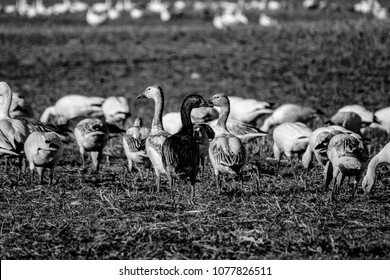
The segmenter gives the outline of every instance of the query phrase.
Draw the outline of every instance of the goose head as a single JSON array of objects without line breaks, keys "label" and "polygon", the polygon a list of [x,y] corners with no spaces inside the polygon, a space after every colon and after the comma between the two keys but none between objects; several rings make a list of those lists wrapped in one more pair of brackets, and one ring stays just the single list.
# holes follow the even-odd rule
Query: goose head
[{"label": "goose head", "polygon": [[212,105],[208,102],[201,96],[197,94],[191,94],[186,97],[183,102],[182,107],[194,108],[207,107],[212,107]]},{"label": "goose head", "polygon": [[146,88],[141,94],[137,96],[137,99],[154,99],[158,96],[160,96],[164,93],[163,92],[162,88],[158,85],[154,85]]},{"label": "goose head", "polygon": [[229,99],[226,95],[222,93],[217,93],[219,94],[215,94],[209,101],[209,104],[213,106],[220,107],[225,107],[230,105],[230,103]]},{"label": "goose head", "polygon": [[41,138],[40,148],[41,150],[53,152],[60,150],[62,146],[62,143],[59,136],[56,133],[52,132],[49,132],[41,134],[42,140]]}]

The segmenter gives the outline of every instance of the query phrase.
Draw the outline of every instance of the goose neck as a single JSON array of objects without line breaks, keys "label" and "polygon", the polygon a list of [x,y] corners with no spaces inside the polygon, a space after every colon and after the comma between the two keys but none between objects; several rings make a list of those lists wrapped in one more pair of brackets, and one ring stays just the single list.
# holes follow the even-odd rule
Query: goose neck
[{"label": "goose neck", "polygon": [[153,98],[155,102],[155,106],[154,115],[152,122],[152,131],[158,131],[163,130],[162,117],[164,106],[164,96],[161,94]]},{"label": "goose neck", "polygon": [[227,104],[223,106],[222,105],[221,110],[219,116],[218,123],[217,121],[217,126],[222,127],[222,128],[226,129],[226,125],[227,121],[230,111],[230,106],[231,105]]},{"label": "goose neck", "polygon": [[192,107],[188,104],[184,103],[181,108],[181,112],[180,110],[181,116],[182,128],[180,131],[182,134],[191,135],[193,134],[193,125],[191,119],[191,113]]}]

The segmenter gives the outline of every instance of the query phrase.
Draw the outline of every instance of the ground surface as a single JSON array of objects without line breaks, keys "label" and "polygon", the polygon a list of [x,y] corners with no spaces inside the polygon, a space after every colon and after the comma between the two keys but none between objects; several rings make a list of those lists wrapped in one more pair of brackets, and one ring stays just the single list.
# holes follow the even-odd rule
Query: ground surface
[{"label": "ground surface", "polygon": [[[123,173],[125,160],[118,140],[108,151],[112,156],[109,163],[105,162],[100,175],[80,174],[79,154],[74,144],[67,146],[65,156],[56,171],[54,187],[28,185],[29,173],[18,181],[14,167],[8,175],[1,166],[0,209],[0,259],[125,259],[129,258],[156,259],[376,259],[390,258],[390,206],[389,171],[383,167],[378,170],[378,181],[374,193],[367,199],[361,192],[350,202],[351,186],[345,185],[336,206],[327,202],[329,194],[323,190],[322,170],[319,166],[308,172],[302,166],[282,163],[280,167],[265,158],[273,156],[269,148],[262,146],[260,155],[251,157],[250,162],[259,167],[261,187],[256,190],[253,173],[246,174],[244,191],[239,191],[237,183],[228,180],[229,190],[218,196],[209,165],[205,176],[197,183],[196,206],[188,205],[189,187],[183,184],[177,189],[175,206],[171,204],[165,180],[162,194],[149,194],[154,179],[150,176],[145,181]],[[276,15],[281,21],[282,29],[266,29],[256,25],[257,14],[251,15],[251,25],[226,31],[215,31],[210,21],[204,21],[195,16],[162,24],[151,16],[137,23],[124,19],[98,28],[86,27],[83,16],[64,15],[55,19],[37,19],[30,21],[9,16],[0,16],[0,79],[8,82],[13,89],[26,92],[38,116],[61,96],[73,93],[98,96],[125,95],[133,102],[133,116],[143,116],[150,125],[153,106],[150,102],[135,102],[135,96],[150,85],[160,84],[166,92],[166,111],[177,111],[185,94],[198,93],[207,98],[218,92],[274,102],[278,105],[290,102],[321,108],[328,118],[344,104],[359,103],[373,110],[390,105],[390,22],[382,22],[345,12],[289,11]],[[370,149],[372,156],[387,143],[388,138],[376,130],[366,135],[372,139]],[[200,79],[192,79],[194,73],[199,74]]]}]

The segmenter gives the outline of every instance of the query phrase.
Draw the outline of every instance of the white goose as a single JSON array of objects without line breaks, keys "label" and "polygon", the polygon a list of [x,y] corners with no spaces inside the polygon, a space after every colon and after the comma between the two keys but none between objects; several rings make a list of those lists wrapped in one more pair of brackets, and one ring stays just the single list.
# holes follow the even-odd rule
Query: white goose
[{"label": "white goose", "polygon": [[125,97],[121,96],[111,96],[106,98],[102,105],[102,109],[105,119],[106,122],[111,123],[118,124],[121,126],[123,126],[127,118],[129,118],[131,115],[130,111],[130,107]]},{"label": "white goose", "polygon": [[353,105],[347,105],[339,109],[338,112],[353,112],[357,114],[361,117],[362,121],[363,124],[368,125],[369,125],[374,122],[378,123],[378,121],[375,116],[374,113],[368,110],[364,107],[360,105],[355,104]]},{"label": "white goose", "polygon": [[4,82],[0,82],[0,99],[2,96],[2,101],[0,107],[0,156],[5,157],[19,157],[19,174],[21,169],[23,146],[29,134],[29,130],[23,121],[18,120],[10,118],[9,112],[12,101],[12,93],[10,88],[8,84]]},{"label": "white goose", "polygon": [[328,123],[334,125],[338,125],[343,127],[351,131],[359,134],[362,126],[362,121],[361,117],[357,114],[353,112],[337,112],[330,120],[325,123]]},{"label": "white goose", "polygon": [[312,167],[313,156],[316,158],[317,162],[324,166],[326,163],[328,159],[326,154],[327,150],[327,146],[322,149],[321,151],[317,149],[316,151],[315,147],[323,141],[326,136],[322,134],[322,137],[318,137],[319,135],[324,132],[329,133],[332,131],[336,130],[347,133],[347,129],[344,129],[346,128],[340,126],[332,125],[333,126],[322,127],[318,128],[311,133],[309,137],[309,143],[305,152],[302,157],[302,163],[305,168],[308,169]]},{"label": "white goose", "polygon": [[261,131],[268,132],[272,126],[273,126],[287,122],[306,122],[312,119],[317,117],[321,114],[323,114],[322,110],[317,109],[317,110],[310,107],[305,107],[300,105],[294,104],[285,104],[275,109],[271,116],[266,119],[260,129]]},{"label": "white goose", "polygon": [[103,154],[103,150],[107,142],[109,137],[108,130],[106,123],[99,119],[95,118],[88,118],[84,119],[78,123],[74,131],[74,135],[80,151],[82,158],[82,165],[85,170],[85,152],[91,152],[92,161],[93,161],[94,170],[97,174],[99,171],[100,164]]},{"label": "white goose", "polygon": [[[140,164],[148,168],[148,170],[151,165],[151,163],[145,149],[145,143],[146,139],[150,132],[149,128],[142,126],[142,118],[137,118],[134,122],[133,127],[129,128],[123,138],[123,145],[124,149],[128,162],[128,168],[129,172],[133,172],[133,167],[139,172],[141,172],[140,168],[136,165]],[[141,174],[141,180],[142,178],[142,172]]]},{"label": "white goose", "polygon": [[378,128],[383,130],[387,132],[388,135],[390,135],[390,107],[385,107],[387,108],[383,108],[375,112],[375,118],[380,124],[376,123],[372,123],[371,122],[370,127],[374,128]]},{"label": "white goose", "polygon": [[80,116],[103,116],[102,107],[105,98],[99,97],[92,97],[80,95],[66,95],[57,100],[56,105],[46,108],[41,116],[40,121],[45,122],[50,122],[56,124],[65,124],[67,120]]},{"label": "white goose", "polygon": [[70,13],[79,13],[84,12],[88,10],[89,6],[88,4],[79,0],[76,0],[72,2],[69,9]]},{"label": "white goose", "polygon": [[39,176],[41,184],[43,181],[44,169],[46,168],[50,169],[49,178],[49,186],[51,186],[53,181],[54,168],[55,168],[62,156],[63,152],[63,145],[58,135],[52,132],[32,132],[28,137],[24,145],[24,150],[26,157],[28,161],[31,172],[31,183],[34,175],[35,168]]},{"label": "white goose", "polygon": [[98,13],[106,13],[111,8],[112,4],[112,0],[104,0],[106,1],[102,3],[102,2],[95,3],[90,7],[93,12]]},{"label": "white goose", "polygon": [[[365,143],[358,134],[348,134],[337,131],[332,132],[326,137],[329,141],[327,145],[327,156],[328,160],[326,163],[324,172],[325,174],[325,190],[329,187],[331,181],[333,178],[333,184],[331,200],[335,200],[341,186],[346,177],[356,176],[353,196],[357,189],[357,185],[364,171],[366,162],[369,157],[367,145]],[[322,144],[318,144],[316,149],[321,149]]]},{"label": "white goose", "polygon": [[284,153],[290,162],[294,154],[301,155],[304,153],[309,143],[309,137],[312,132],[312,130],[302,123],[298,122],[292,123],[288,122],[279,125],[274,129],[273,134],[273,142],[274,140],[273,150],[275,159],[279,162],[281,158],[281,153]]},{"label": "white goose", "polygon": [[148,156],[153,166],[156,177],[157,194],[159,193],[161,178],[161,174],[166,174],[166,170],[164,168],[162,160],[162,148],[163,142],[171,135],[165,131],[162,122],[162,115],[164,107],[164,93],[161,87],[157,85],[155,85],[146,88],[144,92],[137,96],[137,99],[153,99],[155,103],[155,108],[150,133],[146,139],[145,147]]},{"label": "white goose", "polygon": [[220,115],[215,130],[215,137],[212,141],[209,147],[209,157],[213,167],[216,178],[216,182],[219,194],[221,191],[221,174],[230,174],[241,177],[241,187],[242,189],[243,181],[242,172],[246,164],[247,159],[246,156],[246,151],[244,146],[240,139],[229,131],[226,125],[230,110],[228,97],[223,94],[215,94],[209,102],[215,106],[221,107]]},{"label": "white goose", "polygon": [[366,174],[362,182],[362,187],[366,195],[370,192],[373,187],[375,183],[375,177],[376,179],[375,171],[378,165],[382,163],[390,163],[390,142],[383,147],[381,151],[374,156],[371,160],[368,165]]},{"label": "white goose", "polygon": [[241,122],[252,124],[254,124],[258,118],[264,115],[273,113],[273,109],[270,109],[271,105],[270,103],[249,98],[250,99],[246,99],[239,97],[233,96],[229,96],[230,104],[230,113],[229,118],[234,119]]},{"label": "white goose", "polygon": [[264,13],[260,13],[259,19],[258,21],[260,26],[269,27],[280,27],[280,25],[278,21],[276,19],[272,18]]},{"label": "white goose", "polygon": [[107,11],[97,12],[96,12],[91,8],[89,8],[86,14],[86,21],[89,25],[95,27],[104,24],[108,19],[108,15]]}]

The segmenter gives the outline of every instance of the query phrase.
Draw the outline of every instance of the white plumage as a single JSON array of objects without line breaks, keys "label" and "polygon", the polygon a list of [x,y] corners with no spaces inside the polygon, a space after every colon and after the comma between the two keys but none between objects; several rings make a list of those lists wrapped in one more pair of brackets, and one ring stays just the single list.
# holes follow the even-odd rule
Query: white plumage
[{"label": "white plumage", "polygon": [[80,95],[75,95],[73,94],[64,96],[57,100],[56,105],[46,108],[41,116],[40,121],[45,122],[51,122],[55,124],[65,124],[67,120],[80,116],[103,116],[102,105],[106,98],[98,97],[92,97]]},{"label": "white plumage", "polygon": [[361,117],[363,123],[367,125],[369,125],[374,122],[377,122],[376,117],[375,119],[374,113],[368,110],[364,107],[360,105],[355,104],[353,105],[347,105],[339,109],[338,112],[353,112],[357,114]]},{"label": "white plumage", "polygon": [[277,161],[280,161],[282,153],[290,160],[294,154],[300,155],[304,153],[309,143],[309,137],[312,132],[312,130],[302,123],[298,122],[292,123],[284,123],[276,127],[273,132],[273,139],[274,143],[273,148],[274,156]]},{"label": "white plumage", "polygon": [[386,108],[379,109],[379,110],[375,112],[375,119],[380,123],[372,123],[371,122],[370,127],[374,128],[378,128],[383,130],[387,132],[388,135],[390,135],[390,107],[386,107]]},{"label": "white plumage", "polygon": [[75,138],[81,154],[83,167],[85,170],[85,152],[90,152],[92,159],[95,173],[99,173],[100,164],[103,154],[103,150],[107,142],[109,137],[108,130],[106,123],[99,119],[95,118],[87,118],[80,121],[76,126],[74,133]]},{"label": "white plumage", "polygon": [[333,124],[334,125],[338,125],[343,127],[351,131],[359,134],[362,126],[362,121],[361,117],[357,114],[353,112],[338,112],[330,119],[329,123]]},{"label": "white plumage", "polygon": [[[20,166],[21,168],[21,163],[23,150],[23,146],[29,134],[28,128],[23,121],[11,118],[9,114],[10,107],[12,102],[12,94],[11,90],[9,86],[6,82],[0,82],[0,98],[2,98],[0,105],[0,157],[18,157]],[[20,167],[19,170],[20,173]]]},{"label": "white plumage", "polygon": [[52,132],[32,132],[28,137],[24,145],[24,150],[26,157],[28,161],[31,172],[31,182],[33,179],[35,169],[39,173],[40,183],[44,182],[43,181],[44,169],[46,168],[50,169],[49,178],[49,185],[52,185],[53,179],[54,169],[58,163],[62,156],[63,152],[63,145],[60,139],[56,133]]},{"label": "white plumage", "polygon": [[375,171],[378,165],[382,163],[390,163],[390,142],[383,147],[381,151],[374,156],[370,161],[368,165],[366,174],[362,182],[362,187],[366,195],[370,192],[373,187],[375,183],[375,177],[376,179]]},{"label": "white plumage", "polygon": [[323,114],[321,110],[310,108],[312,107],[307,107],[295,104],[285,104],[275,109],[271,116],[266,119],[260,129],[265,132],[268,132],[273,126],[287,122],[306,122],[313,119],[317,117],[321,114]]},{"label": "white plumage", "polygon": [[127,118],[131,116],[130,107],[125,97],[121,96],[111,96],[106,98],[102,105],[102,109],[105,119],[106,122],[110,123],[119,124],[123,126]]}]

